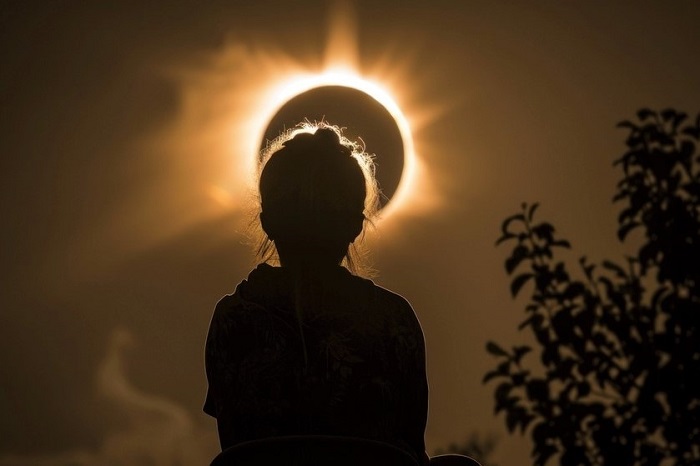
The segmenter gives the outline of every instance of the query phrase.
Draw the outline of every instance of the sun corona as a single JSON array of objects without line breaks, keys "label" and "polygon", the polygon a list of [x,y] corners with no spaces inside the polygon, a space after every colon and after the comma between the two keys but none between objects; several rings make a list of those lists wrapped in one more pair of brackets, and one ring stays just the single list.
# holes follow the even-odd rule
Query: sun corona
[{"label": "sun corona", "polygon": [[[363,56],[359,53],[351,7],[333,9],[326,42],[324,50],[296,47],[293,51],[281,49],[278,44],[231,42],[206,58],[206,66],[197,66],[182,75],[185,80],[182,114],[177,127],[177,137],[171,141],[179,150],[206,155],[213,163],[206,166],[210,174],[205,188],[207,197],[213,201],[208,212],[218,216],[220,209],[245,213],[255,204],[260,150],[273,120],[288,103],[313,90],[330,87],[342,87],[355,90],[377,103],[394,122],[391,135],[386,133],[381,145],[384,149],[368,147],[368,152],[376,152],[379,175],[381,159],[401,162],[395,171],[383,171],[392,175],[391,182],[385,186],[390,199],[381,210],[377,224],[381,224],[384,232],[404,218],[418,216],[439,207],[440,200],[431,181],[432,172],[426,158],[435,148],[426,144],[426,132],[435,120],[436,104],[427,105],[418,98],[425,83],[416,82],[420,77],[417,64],[411,61],[411,56],[390,54]],[[364,132],[369,143],[371,131],[350,127],[341,114],[335,114],[329,122],[348,129],[353,138],[362,138]],[[402,146],[396,153],[385,150],[398,137]],[[321,119],[315,115],[298,115],[301,122],[307,116],[310,120]],[[290,122],[284,121],[285,128],[295,124]],[[198,158],[194,163],[201,164],[202,159]]]},{"label": "sun corona", "polygon": [[[382,209],[381,218],[385,219],[391,216],[404,202],[413,180],[415,169],[415,156],[413,139],[409,122],[388,90],[376,82],[365,78],[350,70],[338,69],[330,69],[321,73],[313,74],[301,74],[289,77],[270,89],[266,94],[261,105],[262,112],[260,116],[255,142],[263,140],[265,129],[275,114],[290,100],[308,91],[325,86],[340,86],[354,89],[366,94],[375,100],[385,108],[393,118],[401,135],[404,150],[403,159],[403,167],[399,184],[389,203]],[[257,151],[251,152],[257,161]]]}]

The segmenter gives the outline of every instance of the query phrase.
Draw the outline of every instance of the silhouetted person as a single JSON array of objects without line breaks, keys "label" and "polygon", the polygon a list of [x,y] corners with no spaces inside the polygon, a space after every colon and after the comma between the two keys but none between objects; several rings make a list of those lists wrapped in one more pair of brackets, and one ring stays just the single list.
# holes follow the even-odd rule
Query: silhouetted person
[{"label": "silhouetted person", "polygon": [[[350,247],[376,210],[377,190],[370,159],[340,135],[336,128],[323,125],[314,132],[289,133],[273,143],[260,177],[260,222],[266,236],[260,247],[261,263],[235,290],[216,305],[206,344],[206,370],[209,386],[204,411],[216,418],[222,449],[250,440],[292,435],[327,435],[365,438],[392,444],[413,456],[419,464],[428,464],[424,441],[427,412],[428,388],[426,379],[424,337],[414,311],[404,298],[350,272],[358,267]],[[268,265],[278,258],[280,266]]]}]

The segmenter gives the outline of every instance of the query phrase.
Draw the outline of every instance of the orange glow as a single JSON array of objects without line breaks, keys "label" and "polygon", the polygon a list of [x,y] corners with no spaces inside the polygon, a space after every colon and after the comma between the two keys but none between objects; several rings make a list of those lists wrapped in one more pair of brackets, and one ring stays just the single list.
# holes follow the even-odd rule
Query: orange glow
[{"label": "orange glow", "polygon": [[270,90],[267,100],[263,103],[265,124],[261,125],[258,135],[253,141],[258,146],[263,137],[267,124],[286,102],[298,95],[317,87],[334,85],[349,87],[359,90],[369,95],[385,107],[393,117],[400,131],[404,148],[404,164],[400,183],[392,199],[382,212],[382,217],[387,218],[404,203],[415,175],[415,154],[411,129],[408,121],[388,91],[376,83],[368,80],[350,70],[336,69],[327,69],[324,73],[293,76],[282,82],[279,87]]},{"label": "orange glow", "polygon": [[[327,42],[320,67],[317,55],[309,54],[306,59],[295,57],[271,47],[260,46],[256,48],[235,43],[223,47],[221,51],[205,58],[204,65],[178,71],[179,77],[184,77],[183,96],[179,125],[170,136],[169,146],[188,153],[205,154],[212,164],[203,164],[209,178],[203,187],[203,193],[214,202],[199,209],[199,217],[217,215],[216,211],[248,211],[255,196],[258,153],[266,128],[273,117],[291,98],[317,87],[337,85],[354,88],[369,95],[385,107],[395,120],[401,134],[405,154],[401,180],[392,199],[382,211],[378,223],[384,231],[402,217],[420,215],[437,207],[439,203],[430,179],[429,166],[420,147],[420,129],[435,119],[431,109],[421,108],[410,100],[420,83],[410,82],[413,74],[406,71],[406,63],[360,63],[352,12],[347,4],[339,3],[332,12]],[[197,163],[206,162],[199,157]]]}]

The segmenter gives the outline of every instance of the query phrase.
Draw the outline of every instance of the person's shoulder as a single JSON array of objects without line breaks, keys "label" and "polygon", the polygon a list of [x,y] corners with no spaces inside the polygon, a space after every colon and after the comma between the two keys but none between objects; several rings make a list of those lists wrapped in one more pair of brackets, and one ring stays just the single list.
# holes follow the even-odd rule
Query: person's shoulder
[{"label": "person's shoulder", "polygon": [[417,314],[408,299],[398,293],[378,285],[370,280],[375,296],[375,309],[385,319],[385,323],[393,330],[390,332],[394,335],[402,335],[402,338],[406,338],[408,334],[413,338],[415,337],[416,345],[420,346],[424,345],[423,340],[423,329]]},{"label": "person's shoulder", "polygon": [[238,307],[237,304],[240,300],[238,296],[234,293],[225,295],[219,299],[215,306],[213,316],[214,320],[220,319],[224,316],[230,313]]},{"label": "person's shoulder", "polygon": [[246,305],[254,301],[253,297],[257,294],[265,294],[265,290],[258,290],[264,286],[279,281],[279,269],[264,263],[259,265],[249,273],[248,277],[244,279],[237,284],[233,293],[225,295],[216,303],[215,311],[224,312],[243,307],[247,307]]},{"label": "person's shoulder", "polygon": [[398,293],[383,287],[379,285],[374,284],[377,293],[385,299],[397,307],[412,311],[413,313],[413,308],[407,298],[402,295]]},{"label": "person's shoulder", "polygon": [[252,302],[243,297],[241,291],[247,285],[247,280],[242,280],[236,287],[233,293],[227,294],[220,298],[215,306],[212,321],[220,320],[229,318],[229,319],[236,315],[250,311],[252,307],[258,307]]},{"label": "person's shoulder", "polygon": [[237,310],[240,309],[239,302],[239,297],[234,293],[223,296],[216,304],[211,319],[210,327],[220,327],[230,320]]},{"label": "person's shoulder", "polygon": [[413,313],[413,308],[408,299],[398,293],[377,284],[373,280],[353,275],[354,280],[356,280],[357,284],[365,289],[365,292],[373,296],[373,298],[380,301],[385,305],[394,308]]}]

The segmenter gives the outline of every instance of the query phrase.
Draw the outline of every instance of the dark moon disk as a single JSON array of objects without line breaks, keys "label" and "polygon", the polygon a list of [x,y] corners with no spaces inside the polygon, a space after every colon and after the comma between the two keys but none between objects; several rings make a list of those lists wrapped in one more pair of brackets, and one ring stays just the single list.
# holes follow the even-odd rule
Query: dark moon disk
[{"label": "dark moon disk", "polygon": [[385,107],[371,96],[355,88],[335,85],[318,87],[297,95],[284,104],[271,120],[267,127],[261,146],[262,150],[268,141],[273,139],[287,129],[294,128],[298,123],[307,119],[312,122],[322,120],[343,128],[343,134],[352,141],[364,141],[366,153],[374,154],[377,180],[382,191],[381,206],[384,207],[394,194],[400,182],[404,161],[404,146],[400,130],[394,118]]}]

